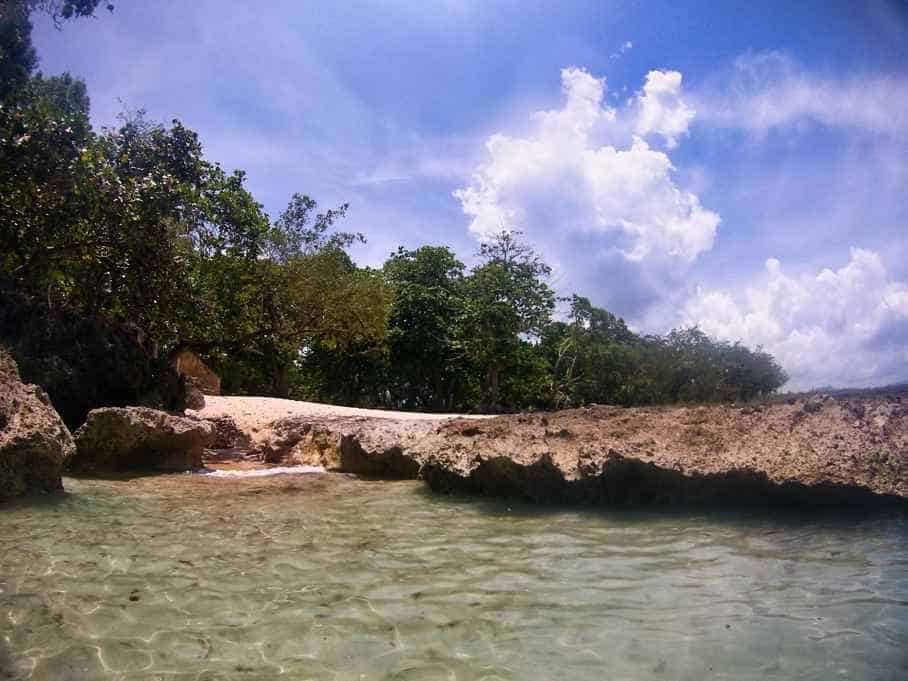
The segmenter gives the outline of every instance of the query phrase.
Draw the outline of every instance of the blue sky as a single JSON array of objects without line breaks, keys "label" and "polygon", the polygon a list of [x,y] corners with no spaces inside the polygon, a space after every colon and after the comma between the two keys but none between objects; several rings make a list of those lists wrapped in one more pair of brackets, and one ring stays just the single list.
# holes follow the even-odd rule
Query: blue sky
[{"label": "blue sky", "polygon": [[345,201],[352,205],[345,227],[365,232],[370,242],[355,254],[360,261],[377,266],[395,247],[446,242],[469,264],[480,240],[501,226],[521,229],[555,268],[552,284],[562,293],[578,292],[625,317],[636,329],[659,332],[694,322],[715,336],[765,346],[792,374],[791,389],[829,384],[862,386],[908,379],[908,9],[888,0],[861,2],[421,2],[119,2],[114,12],[57,29],[37,16],[35,37],[45,73],[68,71],[87,80],[96,126],[113,124],[123,109],[144,108],[156,121],[177,118],[199,132],[209,158],[248,171],[249,188],[275,217],[295,190],[309,194],[326,207]]}]

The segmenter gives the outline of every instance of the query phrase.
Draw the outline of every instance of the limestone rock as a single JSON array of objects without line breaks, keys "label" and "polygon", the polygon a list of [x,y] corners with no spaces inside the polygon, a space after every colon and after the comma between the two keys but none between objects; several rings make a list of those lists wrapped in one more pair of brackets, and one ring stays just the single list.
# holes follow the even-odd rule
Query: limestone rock
[{"label": "limestone rock", "polygon": [[215,427],[207,421],[175,415],[143,407],[111,408],[92,409],[85,422],[75,433],[76,453],[67,467],[79,471],[136,471],[140,470],[173,471],[190,470],[202,466],[202,450],[215,442]]},{"label": "limestone rock", "polygon": [[[194,384],[202,393],[210,395],[220,395],[221,387],[220,379],[196,354],[188,350],[184,350],[177,355],[172,362],[177,373],[193,380]],[[195,409],[197,407],[188,407]]]},{"label": "limestone rock", "polygon": [[410,455],[409,448],[435,426],[432,421],[406,421],[369,417],[289,417],[272,423],[270,438],[260,447],[265,462],[320,466],[330,470],[367,475],[400,478],[417,478],[421,461]]},{"label": "limestone rock", "polygon": [[[517,497],[535,501],[624,505],[711,504],[730,507],[741,505],[899,505],[908,508],[908,393],[859,393],[783,398],[752,405],[718,405],[624,408],[599,405],[545,414],[519,414],[487,418],[420,419],[406,413],[347,416],[329,412],[283,417],[264,427],[244,419],[251,408],[247,398],[237,398],[234,414],[238,424],[246,424],[258,455],[268,463],[319,465],[334,471],[389,477],[422,477],[434,490]],[[218,398],[226,408],[232,398]]]},{"label": "limestone rock", "polygon": [[215,427],[215,442],[210,446],[214,449],[247,449],[251,447],[251,437],[240,429],[233,418],[226,415],[211,417],[204,418]]},{"label": "limestone rock", "polygon": [[42,387],[22,384],[16,364],[6,351],[0,348],[0,502],[12,498],[35,492],[49,492],[62,490],[61,472],[65,460],[73,454],[75,448],[72,437]]},{"label": "limestone rock", "polygon": [[185,408],[198,411],[205,407],[205,398],[198,379],[188,376],[184,376],[186,392],[185,403]]},{"label": "limestone rock", "polygon": [[[768,503],[821,504],[908,503],[908,412],[897,398],[882,396],[862,399],[859,411],[853,401],[828,397],[803,404],[774,403],[758,411],[722,406],[639,408],[599,407],[564,411],[543,415],[510,415],[481,422],[458,420],[446,423],[412,447],[408,454],[422,463],[421,476],[436,490],[520,497],[532,500],[601,503],[617,505],[692,503]],[[856,413],[867,414],[867,419],[855,422]]]}]

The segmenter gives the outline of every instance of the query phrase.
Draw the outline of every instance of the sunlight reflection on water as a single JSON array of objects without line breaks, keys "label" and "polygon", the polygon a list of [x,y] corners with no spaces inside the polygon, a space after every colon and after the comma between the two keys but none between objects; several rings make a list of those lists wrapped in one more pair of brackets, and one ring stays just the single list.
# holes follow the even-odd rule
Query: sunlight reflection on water
[{"label": "sunlight reflection on water", "polygon": [[294,475],[318,473],[326,473],[325,468],[316,466],[298,465],[300,466],[275,466],[267,468],[261,468],[246,470],[207,469],[195,473],[213,478],[245,478],[268,477],[278,475]]},{"label": "sunlight reflection on water", "polygon": [[908,678],[908,523],[903,516],[844,517],[692,512],[655,513],[533,508],[506,503],[431,496],[418,483],[356,480],[332,474],[245,478],[184,475],[101,481],[66,479],[68,495],[9,505],[0,512],[0,677],[44,679],[269,678],[358,679],[780,679],[831,679],[893,680]]}]

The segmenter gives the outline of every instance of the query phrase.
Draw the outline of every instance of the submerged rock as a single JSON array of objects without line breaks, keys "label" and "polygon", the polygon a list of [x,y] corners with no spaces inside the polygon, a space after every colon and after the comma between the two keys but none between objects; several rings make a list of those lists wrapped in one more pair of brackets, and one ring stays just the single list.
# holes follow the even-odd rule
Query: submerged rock
[{"label": "submerged rock", "polygon": [[73,454],[75,448],[72,437],[44,390],[38,386],[22,384],[15,361],[0,347],[0,502],[34,492],[50,492],[62,490],[61,472],[65,460]]},{"label": "submerged rock", "polygon": [[446,423],[420,442],[412,455],[422,460],[421,475],[434,490],[520,497],[533,500],[630,505],[692,503],[719,503],[729,505],[770,502],[855,504],[908,502],[908,407],[884,398],[863,401],[867,418],[855,422],[854,404],[827,397],[821,402],[768,405],[761,411],[718,406],[651,408],[594,407],[540,415],[503,416],[481,422],[459,420]]},{"label": "submerged rock", "polygon": [[215,443],[215,426],[208,422],[142,407],[112,407],[91,410],[85,423],[75,432],[76,453],[68,463],[68,468],[77,471],[126,471],[141,470],[174,471],[190,470],[201,466],[203,449]]}]

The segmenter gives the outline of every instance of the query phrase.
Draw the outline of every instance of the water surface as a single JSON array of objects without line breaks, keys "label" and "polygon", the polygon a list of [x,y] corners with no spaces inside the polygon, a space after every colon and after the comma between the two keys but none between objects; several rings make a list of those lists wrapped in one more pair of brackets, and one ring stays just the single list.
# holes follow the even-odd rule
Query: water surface
[{"label": "water surface", "polygon": [[647,513],[533,509],[512,504],[432,496],[417,483],[362,481],[334,475],[285,476],[244,480],[176,475],[123,481],[65,480],[67,495],[9,505],[0,512],[0,679],[511,679],[518,680],[689,679],[807,679],[902,680],[908,678],[908,524],[904,516],[843,517],[701,512]]}]

